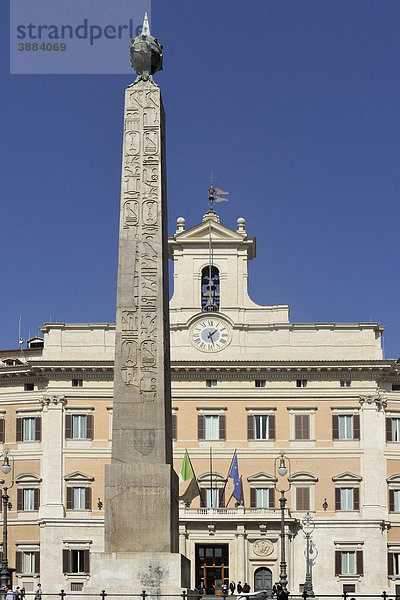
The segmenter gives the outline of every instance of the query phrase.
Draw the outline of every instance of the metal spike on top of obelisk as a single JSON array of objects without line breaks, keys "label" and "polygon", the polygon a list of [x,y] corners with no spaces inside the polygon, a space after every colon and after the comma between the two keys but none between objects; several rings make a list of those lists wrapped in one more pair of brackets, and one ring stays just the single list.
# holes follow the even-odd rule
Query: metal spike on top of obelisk
[{"label": "metal spike on top of obelisk", "polygon": [[165,119],[160,90],[151,77],[162,65],[161,45],[150,33],[146,16],[142,34],[131,41],[130,56],[139,78],[125,92],[121,201],[120,208],[119,250],[116,319],[113,416],[111,459],[105,470],[105,552],[92,554],[90,589],[97,593],[113,584],[113,593],[139,593],[143,589],[153,594],[176,594],[190,585],[190,562],[178,553],[178,478],[173,469],[170,381],[168,273],[165,150]]}]

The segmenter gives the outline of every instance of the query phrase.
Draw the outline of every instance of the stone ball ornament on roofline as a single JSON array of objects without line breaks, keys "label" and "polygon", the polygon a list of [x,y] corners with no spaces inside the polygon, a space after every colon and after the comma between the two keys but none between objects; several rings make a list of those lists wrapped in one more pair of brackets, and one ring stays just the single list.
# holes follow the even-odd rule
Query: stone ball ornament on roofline
[{"label": "stone ball ornament on roofline", "polygon": [[152,75],[163,69],[163,64],[162,46],[157,39],[150,35],[150,31],[147,13],[145,13],[142,29],[142,33],[133,39],[130,46],[130,55],[131,65],[135,70],[138,75],[133,85],[142,80],[145,81],[149,80],[154,83]]}]

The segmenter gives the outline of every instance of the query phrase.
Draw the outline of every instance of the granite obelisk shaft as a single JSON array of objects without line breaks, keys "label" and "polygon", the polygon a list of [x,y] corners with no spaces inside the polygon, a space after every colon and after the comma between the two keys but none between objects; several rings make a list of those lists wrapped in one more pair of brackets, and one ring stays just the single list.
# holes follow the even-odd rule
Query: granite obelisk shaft
[{"label": "granite obelisk shaft", "polygon": [[105,493],[105,552],[178,552],[178,519],[177,478],[172,466],[171,408],[169,362],[169,334],[165,151],[165,132],[164,113],[159,87],[149,80],[140,80],[126,90],[125,98],[122,182],[120,217],[113,420],[112,456],[110,465],[106,466]]}]

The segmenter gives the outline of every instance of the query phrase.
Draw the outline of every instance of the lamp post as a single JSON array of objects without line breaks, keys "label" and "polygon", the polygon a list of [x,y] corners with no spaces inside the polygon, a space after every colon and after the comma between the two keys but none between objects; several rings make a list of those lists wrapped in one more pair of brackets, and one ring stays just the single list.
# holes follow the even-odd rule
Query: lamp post
[{"label": "lamp post", "polygon": [[[290,461],[282,451],[279,457],[275,458],[274,465],[275,487],[276,491],[280,493],[280,500],[279,498],[281,514],[281,531],[280,535],[281,539],[281,550],[280,573],[280,579],[279,583],[284,591],[287,592],[287,568],[285,550],[285,509],[286,501],[285,492],[289,491],[291,486],[290,477]],[[277,482],[278,480],[276,474],[278,474],[281,478],[286,476],[288,472],[285,462],[285,458],[287,460],[289,468],[288,486],[286,489],[283,487],[278,489]],[[279,465],[278,470],[276,467],[279,459]]]},{"label": "lamp post", "polygon": [[[10,487],[4,486],[1,490],[1,497],[3,508],[3,549],[0,573],[0,597],[4,597],[4,586],[12,586],[12,574],[16,569],[8,567],[8,557],[7,550],[8,532],[7,527],[8,523],[7,519],[8,515],[8,510],[12,508],[9,495],[8,494],[8,490],[12,488],[14,484],[14,459],[9,454],[9,450],[6,448],[0,457],[3,457],[3,463],[1,467],[2,472],[7,475],[12,471],[12,483]],[[12,468],[10,464],[10,457],[12,461]]]},{"label": "lamp post", "polygon": [[308,511],[307,514],[303,517],[302,522],[302,527],[306,540],[306,548],[304,553],[306,560],[306,576],[304,586],[304,592],[309,596],[314,596],[313,586],[312,581],[312,568],[315,562],[318,552],[312,540],[311,541],[311,536],[315,528],[315,524],[314,520]]}]

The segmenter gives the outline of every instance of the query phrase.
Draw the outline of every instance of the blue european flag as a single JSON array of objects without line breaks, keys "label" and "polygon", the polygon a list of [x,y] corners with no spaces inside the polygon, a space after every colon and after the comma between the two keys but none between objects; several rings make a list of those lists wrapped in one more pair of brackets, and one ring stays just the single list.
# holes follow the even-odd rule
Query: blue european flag
[{"label": "blue european flag", "polygon": [[234,490],[233,495],[239,502],[241,499],[241,488],[239,478],[238,466],[237,453],[235,452],[232,462],[228,477],[233,479],[234,486]]}]

